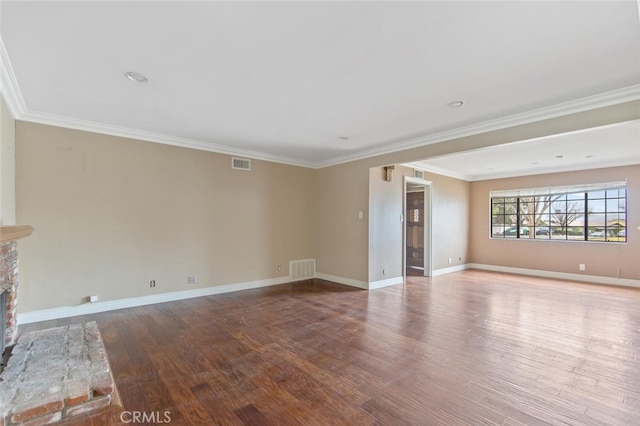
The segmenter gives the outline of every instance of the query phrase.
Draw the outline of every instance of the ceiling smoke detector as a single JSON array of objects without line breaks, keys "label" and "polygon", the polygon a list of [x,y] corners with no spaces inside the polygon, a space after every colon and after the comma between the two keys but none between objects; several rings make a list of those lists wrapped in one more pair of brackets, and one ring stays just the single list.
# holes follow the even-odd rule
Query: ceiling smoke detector
[{"label": "ceiling smoke detector", "polygon": [[139,73],[131,71],[125,73],[125,77],[130,80],[134,82],[141,83],[145,83],[149,81],[147,77]]},{"label": "ceiling smoke detector", "polygon": [[464,101],[462,100],[455,100],[457,101],[452,101],[446,104],[450,107],[453,108],[458,108],[464,105]]}]

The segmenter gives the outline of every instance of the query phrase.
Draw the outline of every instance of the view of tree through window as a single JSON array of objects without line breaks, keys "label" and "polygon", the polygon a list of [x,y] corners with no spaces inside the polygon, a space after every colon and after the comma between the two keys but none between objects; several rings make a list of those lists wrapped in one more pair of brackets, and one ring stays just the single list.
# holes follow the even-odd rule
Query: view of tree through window
[{"label": "view of tree through window", "polygon": [[624,182],[557,188],[541,188],[506,191],[491,191],[491,238],[504,238],[621,242],[626,242],[626,186]]}]

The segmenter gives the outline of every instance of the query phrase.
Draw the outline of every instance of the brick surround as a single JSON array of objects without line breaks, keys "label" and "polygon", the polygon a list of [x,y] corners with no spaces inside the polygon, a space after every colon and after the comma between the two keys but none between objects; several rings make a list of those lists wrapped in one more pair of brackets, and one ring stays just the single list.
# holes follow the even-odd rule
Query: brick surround
[{"label": "brick surround", "polygon": [[9,346],[15,343],[17,335],[17,308],[18,266],[17,245],[16,241],[10,241],[0,245],[0,293],[6,291],[5,300],[6,306],[5,341],[3,346]]},{"label": "brick surround", "polygon": [[5,339],[1,343],[2,348],[13,345],[17,337],[17,305],[18,267],[17,240],[29,236],[34,230],[32,226],[26,225],[20,226],[0,226],[0,294],[5,294],[5,314],[3,318]]}]

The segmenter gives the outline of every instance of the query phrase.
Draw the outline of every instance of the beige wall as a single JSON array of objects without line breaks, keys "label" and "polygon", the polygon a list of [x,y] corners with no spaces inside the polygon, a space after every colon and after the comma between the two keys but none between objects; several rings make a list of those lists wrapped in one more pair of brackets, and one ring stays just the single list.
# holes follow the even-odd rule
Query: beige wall
[{"label": "beige wall", "polygon": [[[400,220],[403,210],[403,176],[408,174],[403,168],[396,166],[392,174],[392,180],[388,182],[384,179],[385,173],[383,167],[374,167],[369,170],[369,264],[368,281],[373,282],[403,276],[403,224]],[[387,274],[382,274],[384,269]]]},{"label": "beige wall", "polygon": [[[633,279],[640,280],[640,232],[637,228],[640,224],[640,165],[632,166],[512,178],[472,182],[471,187],[471,219],[470,250],[471,262],[475,263],[558,272]],[[628,235],[626,244],[571,241],[519,240],[493,239],[489,238],[490,219],[489,192],[493,190],[529,188],[551,186],[619,181],[627,179],[627,223]],[[577,266],[582,263],[586,265],[586,271],[580,272]]]},{"label": "beige wall", "polygon": [[[369,189],[369,168],[409,162],[450,153],[502,144],[522,140],[636,119],[640,119],[640,100],[622,104],[601,108],[485,133],[451,140],[346,163],[318,170],[316,186],[317,190],[318,228],[316,247],[316,257],[318,261],[318,270],[324,273],[367,282],[369,273],[368,259],[369,249],[368,223],[356,220],[357,209],[365,209],[368,204],[367,196]],[[434,269],[439,267],[434,261]],[[369,215],[365,211],[365,219]]]},{"label": "beige wall", "polygon": [[[21,283],[20,312],[80,304],[86,296],[97,294],[102,301],[233,283],[267,279],[288,275],[288,260],[314,257],[315,217],[314,170],[253,160],[251,172],[232,170],[230,156],[18,121],[16,127],[17,169],[17,215],[20,223],[34,225],[35,233],[21,244]],[[186,285],[187,274],[198,275],[197,285]],[[152,278],[157,284],[155,290],[148,287]]]},{"label": "beige wall", "polygon": [[14,119],[8,108],[2,95],[0,93],[0,225],[16,225],[15,204],[15,130]]},{"label": "beige wall", "polygon": [[[432,182],[432,249],[433,261],[432,266],[434,271],[466,264],[469,254],[469,246],[468,242],[470,210],[470,182],[426,172],[424,179]],[[453,263],[447,262],[450,257]]]},{"label": "beige wall", "polygon": [[[413,176],[413,169],[396,165],[390,182],[384,181],[383,167],[372,167],[369,172],[370,176],[369,255],[369,282],[403,276],[403,225],[399,218],[403,213],[403,176]],[[466,181],[426,172],[424,179],[431,182],[432,266],[434,271],[465,264],[468,258],[469,212],[470,200],[470,184]],[[448,263],[448,258],[452,258],[452,264]],[[383,269],[387,272],[384,276]]]},{"label": "beige wall", "polygon": [[[368,234],[368,187],[369,181],[368,168],[355,167],[352,163],[345,164],[316,170],[316,208],[317,212],[316,241],[316,252],[317,268],[318,272],[345,278],[367,282]],[[358,211],[363,211],[363,219],[358,218]]]},{"label": "beige wall", "polygon": [[[252,173],[231,170],[229,156],[18,121],[16,125],[17,173],[17,220],[37,228],[33,235],[21,244],[21,312],[79,304],[87,295],[98,294],[102,301],[284,276],[290,259],[316,257],[318,273],[365,282],[378,279],[370,270],[377,272],[387,256],[372,254],[383,261],[370,262],[369,255],[381,242],[370,242],[370,169],[459,151],[640,118],[640,102],[633,102],[444,142],[314,170],[254,160]],[[434,182],[434,270],[467,262],[481,262],[477,245],[468,250],[467,243],[477,244],[477,227],[472,220],[467,241],[464,216],[475,211],[469,183],[430,174],[426,177]],[[186,274],[198,275],[198,285],[186,286]],[[456,236],[452,237],[450,222],[457,222]],[[149,289],[148,281],[155,278],[157,289]],[[401,253],[394,255],[394,265],[401,261]],[[587,273],[597,275],[588,263]],[[284,266],[281,272],[275,271],[278,264]]]}]

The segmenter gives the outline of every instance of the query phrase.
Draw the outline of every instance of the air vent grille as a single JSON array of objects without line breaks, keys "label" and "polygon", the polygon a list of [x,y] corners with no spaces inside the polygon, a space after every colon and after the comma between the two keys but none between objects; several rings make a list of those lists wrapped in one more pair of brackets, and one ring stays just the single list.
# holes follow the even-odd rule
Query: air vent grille
[{"label": "air vent grille", "polygon": [[414,177],[417,178],[424,179],[424,171],[416,169],[414,169]]},{"label": "air vent grille", "polygon": [[251,161],[250,159],[234,157],[232,159],[232,169],[245,170],[251,170]]},{"label": "air vent grille", "polygon": [[306,259],[302,260],[298,260],[290,261],[289,268],[289,277],[291,282],[315,278],[316,272],[316,263],[315,259]]}]

